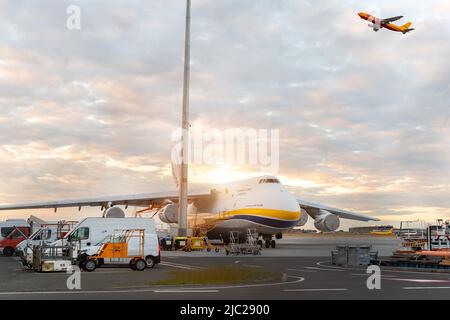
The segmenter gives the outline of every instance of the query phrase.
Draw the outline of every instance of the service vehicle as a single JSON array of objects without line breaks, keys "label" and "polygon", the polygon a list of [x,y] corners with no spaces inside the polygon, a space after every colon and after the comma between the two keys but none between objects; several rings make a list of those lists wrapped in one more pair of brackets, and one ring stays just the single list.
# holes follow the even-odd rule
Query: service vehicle
[{"label": "service vehicle", "polygon": [[[145,230],[145,238],[144,257],[148,267],[152,267],[156,264],[160,262],[160,249],[158,237],[156,231],[154,220],[151,218],[114,218],[90,217],[82,220],[63,238],[52,243],[51,245],[58,246],[63,246],[76,241],[79,245],[79,249],[82,254],[91,255],[95,254],[99,249],[103,241],[117,230],[136,229],[141,229]],[[130,244],[131,248],[138,248],[137,240],[133,239]],[[107,259],[99,260],[99,265],[110,262]]]},{"label": "service vehicle", "polygon": [[0,240],[1,240],[7,236],[13,231],[14,227],[28,227],[31,225],[24,219],[9,219],[4,221],[0,221]]},{"label": "service vehicle", "polygon": [[146,238],[151,241],[150,234],[145,232],[145,229],[127,229],[125,230],[115,230],[114,233],[107,237],[105,239],[95,246],[91,247],[82,253],[80,259],[80,267],[89,272],[93,271],[99,266],[103,265],[107,259],[110,263],[119,264],[126,262],[132,270],[143,271],[147,266],[145,259],[145,248]]},{"label": "service vehicle", "polygon": [[1,240],[0,241],[0,250],[2,250],[4,256],[13,256],[16,250],[17,245],[26,239],[30,234],[30,230],[32,229],[28,226],[22,226],[20,227],[13,227],[12,231],[5,237]]}]

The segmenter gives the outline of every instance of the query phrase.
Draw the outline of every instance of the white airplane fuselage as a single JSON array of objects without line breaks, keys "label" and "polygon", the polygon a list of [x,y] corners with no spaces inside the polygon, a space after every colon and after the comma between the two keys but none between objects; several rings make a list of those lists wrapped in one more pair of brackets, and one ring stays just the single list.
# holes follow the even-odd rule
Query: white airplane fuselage
[{"label": "white airplane fuselage", "polygon": [[196,201],[194,204],[198,213],[196,214],[190,210],[190,221],[194,221],[192,217],[196,217],[198,220],[190,223],[191,225],[206,220],[210,222],[213,226],[208,233],[211,236],[228,236],[229,231],[239,231],[245,234],[247,229],[255,229],[258,234],[268,236],[284,232],[292,228],[298,224],[301,216],[301,212],[299,204],[296,198],[287,190],[283,186],[276,177],[270,176],[265,176],[216,186],[214,187],[212,199],[204,201]]}]

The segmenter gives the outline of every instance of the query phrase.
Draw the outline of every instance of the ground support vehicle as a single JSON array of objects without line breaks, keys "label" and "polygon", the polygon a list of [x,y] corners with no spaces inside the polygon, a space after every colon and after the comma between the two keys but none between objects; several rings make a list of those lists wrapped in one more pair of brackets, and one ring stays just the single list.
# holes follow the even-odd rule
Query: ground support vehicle
[{"label": "ground support vehicle", "polygon": [[[81,267],[86,271],[92,272],[99,266],[105,263],[105,259],[109,259],[110,263],[123,263],[123,261],[128,261],[131,269],[138,271],[143,271],[147,266],[144,253],[145,239],[145,229],[127,229],[125,230],[117,230],[108,238],[101,245],[97,253],[90,255],[81,254],[79,260],[80,267]],[[132,239],[138,239],[138,251],[131,254],[129,252],[129,244]]]},{"label": "ground support vehicle", "polygon": [[3,255],[6,256],[13,256],[16,251],[16,248],[18,244],[27,239],[27,238],[30,234],[30,227],[13,227],[12,231],[5,237],[1,240],[0,241],[0,249],[2,249]]}]

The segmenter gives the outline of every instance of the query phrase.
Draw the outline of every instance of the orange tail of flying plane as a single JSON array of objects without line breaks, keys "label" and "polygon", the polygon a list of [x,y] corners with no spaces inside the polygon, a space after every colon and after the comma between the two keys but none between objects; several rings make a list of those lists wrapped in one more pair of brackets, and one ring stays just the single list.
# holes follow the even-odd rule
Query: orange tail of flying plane
[{"label": "orange tail of flying plane", "polygon": [[412,24],[411,22],[407,22],[407,23],[403,25],[400,27],[403,33],[406,34],[408,32],[415,30],[414,28],[409,28]]}]

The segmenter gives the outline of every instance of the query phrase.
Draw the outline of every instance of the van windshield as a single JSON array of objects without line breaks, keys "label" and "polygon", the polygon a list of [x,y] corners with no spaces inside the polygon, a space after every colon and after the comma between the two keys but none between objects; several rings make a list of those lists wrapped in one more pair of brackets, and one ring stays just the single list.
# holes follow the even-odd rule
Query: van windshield
[{"label": "van windshield", "polygon": [[89,227],[81,227],[76,229],[67,236],[64,238],[67,238],[68,241],[76,241],[89,239]]},{"label": "van windshield", "polygon": [[14,227],[2,227],[1,230],[1,235],[2,237],[6,237],[10,234],[11,234],[14,229]]}]

